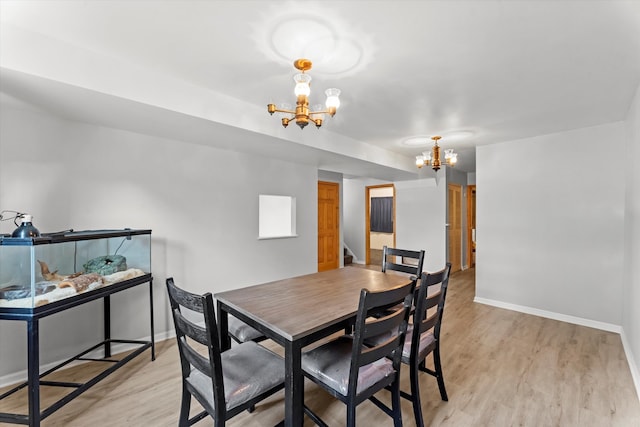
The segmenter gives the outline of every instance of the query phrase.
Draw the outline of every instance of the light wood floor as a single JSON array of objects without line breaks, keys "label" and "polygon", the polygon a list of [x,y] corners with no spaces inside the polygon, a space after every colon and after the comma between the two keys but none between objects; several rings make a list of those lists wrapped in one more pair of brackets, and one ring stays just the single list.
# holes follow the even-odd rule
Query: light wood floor
[{"label": "light wood floor", "polygon": [[[474,268],[452,276],[444,317],[442,341],[443,363],[449,402],[441,402],[434,378],[423,374],[421,385],[426,426],[621,426],[640,427],[640,403],[635,391],[619,335],[473,303],[474,289]],[[180,399],[180,373],[176,346],[173,339],[157,344],[157,360],[151,363],[148,354],[133,361],[46,419],[42,426],[84,427],[89,426],[176,426]],[[239,427],[273,426],[283,418],[283,396],[281,392],[256,407],[254,414],[242,413],[227,425]],[[344,405],[306,381],[305,402],[333,426],[345,425]],[[392,422],[369,401],[358,406],[358,420],[362,426],[391,426]],[[15,411],[17,406],[24,408],[27,398],[23,395],[0,402],[0,412]],[[63,371],[65,379],[72,380],[86,376],[92,367],[85,365]],[[410,403],[403,400],[404,426],[415,426]],[[408,386],[408,369],[402,373],[404,387]],[[56,397],[44,392],[44,405]],[[204,427],[214,424],[208,419],[197,424]],[[267,343],[270,348],[277,349],[274,343]],[[313,425],[307,418],[305,426]]]}]

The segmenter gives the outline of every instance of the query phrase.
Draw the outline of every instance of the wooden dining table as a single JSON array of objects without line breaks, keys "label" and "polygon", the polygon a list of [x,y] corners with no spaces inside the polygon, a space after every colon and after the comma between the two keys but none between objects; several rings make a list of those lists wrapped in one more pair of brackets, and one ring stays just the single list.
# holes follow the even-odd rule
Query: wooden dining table
[{"label": "wooden dining table", "polygon": [[353,324],[358,308],[360,290],[365,288],[371,291],[385,290],[404,285],[411,280],[408,276],[371,270],[357,267],[345,267],[271,282],[215,294],[218,312],[218,326],[223,349],[229,348],[231,344],[228,332],[228,313],[245,322],[284,347],[285,379],[285,412],[284,423],[286,427],[302,426],[304,413],[304,379],[301,366],[302,348],[334,333],[347,328]]}]

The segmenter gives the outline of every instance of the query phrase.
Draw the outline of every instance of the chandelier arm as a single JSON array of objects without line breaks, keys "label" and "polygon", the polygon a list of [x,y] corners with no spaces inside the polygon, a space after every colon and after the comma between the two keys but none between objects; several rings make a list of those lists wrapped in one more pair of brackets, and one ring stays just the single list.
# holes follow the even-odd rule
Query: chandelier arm
[{"label": "chandelier arm", "polygon": [[296,114],[295,111],[287,110],[283,109],[279,109],[277,108],[272,111],[274,112],[285,113],[294,115]]},{"label": "chandelier arm", "polygon": [[310,111],[309,114],[329,114],[330,116],[331,112],[328,110],[322,110],[320,111]]}]

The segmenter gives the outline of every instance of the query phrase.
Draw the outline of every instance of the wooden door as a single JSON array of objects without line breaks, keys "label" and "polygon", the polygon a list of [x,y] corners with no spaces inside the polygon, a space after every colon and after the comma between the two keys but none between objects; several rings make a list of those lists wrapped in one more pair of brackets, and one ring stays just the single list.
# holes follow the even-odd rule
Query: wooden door
[{"label": "wooden door", "polygon": [[339,183],[324,182],[318,181],[318,271],[324,271],[339,268]]},{"label": "wooden door", "polygon": [[467,264],[470,268],[475,266],[475,238],[474,231],[476,227],[476,185],[469,185],[467,188]]},{"label": "wooden door", "polygon": [[462,195],[462,189],[460,185],[454,184],[448,184],[448,222],[449,226],[448,231],[448,240],[449,244],[448,253],[448,258],[452,265],[451,272],[461,271],[462,239],[462,211],[461,207]]}]

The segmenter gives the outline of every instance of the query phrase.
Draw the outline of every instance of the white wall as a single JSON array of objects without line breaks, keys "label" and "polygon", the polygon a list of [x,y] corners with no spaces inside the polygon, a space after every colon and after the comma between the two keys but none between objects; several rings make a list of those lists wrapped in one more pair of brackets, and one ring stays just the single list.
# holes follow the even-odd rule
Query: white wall
[{"label": "white wall", "polygon": [[436,184],[436,180],[432,178],[411,181],[395,182],[396,192],[396,216],[397,220],[396,229],[396,247],[416,250],[425,249],[424,271],[434,271],[442,269],[446,262],[446,204],[447,188],[445,179]]},{"label": "white wall", "polygon": [[622,123],[605,125],[477,148],[477,247],[476,300],[506,305],[518,309],[531,309],[573,320],[583,319],[605,329],[619,330],[621,324],[624,223],[624,174],[622,164],[615,164],[616,156],[624,147],[624,127]]},{"label": "white wall", "polygon": [[[317,271],[317,171],[307,166],[242,155],[238,153],[63,120],[46,114],[14,109],[3,105],[0,126],[0,208],[29,212],[34,215],[34,224],[43,232],[66,229],[135,228],[152,228],[152,270],[154,281],[156,331],[159,336],[173,327],[169,320],[164,280],[173,275],[178,283],[196,292],[215,292]],[[94,343],[101,334],[101,303],[95,302],[44,319],[41,323],[41,362],[45,363],[64,358]],[[297,198],[297,239],[258,240],[258,194],[290,195]],[[112,301],[113,336],[132,338],[148,336],[148,293],[142,287],[113,296]],[[0,377],[26,368],[25,322],[0,321]],[[10,233],[14,227],[11,221],[0,222],[0,233]]]},{"label": "white wall", "polygon": [[623,341],[638,394],[640,398],[640,85],[636,92],[634,102],[627,117],[626,124],[627,135],[625,156],[626,162],[625,225],[625,248],[622,315]]},{"label": "white wall", "polygon": [[476,183],[476,173],[474,172],[472,173],[467,173],[467,185],[475,185]]},{"label": "white wall", "polygon": [[[446,261],[446,183],[442,179],[437,186],[434,178],[426,178],[412,181],[394,182],[396,202],[396,246],[409,249],[426,250],[425,269],[431,271],[443,268]],[[344,183],[345,242],[356,254],[357,258],[364,260],[365,252],[365,186],[384,184],[384,182],[358,179],[345,179]]]}]

